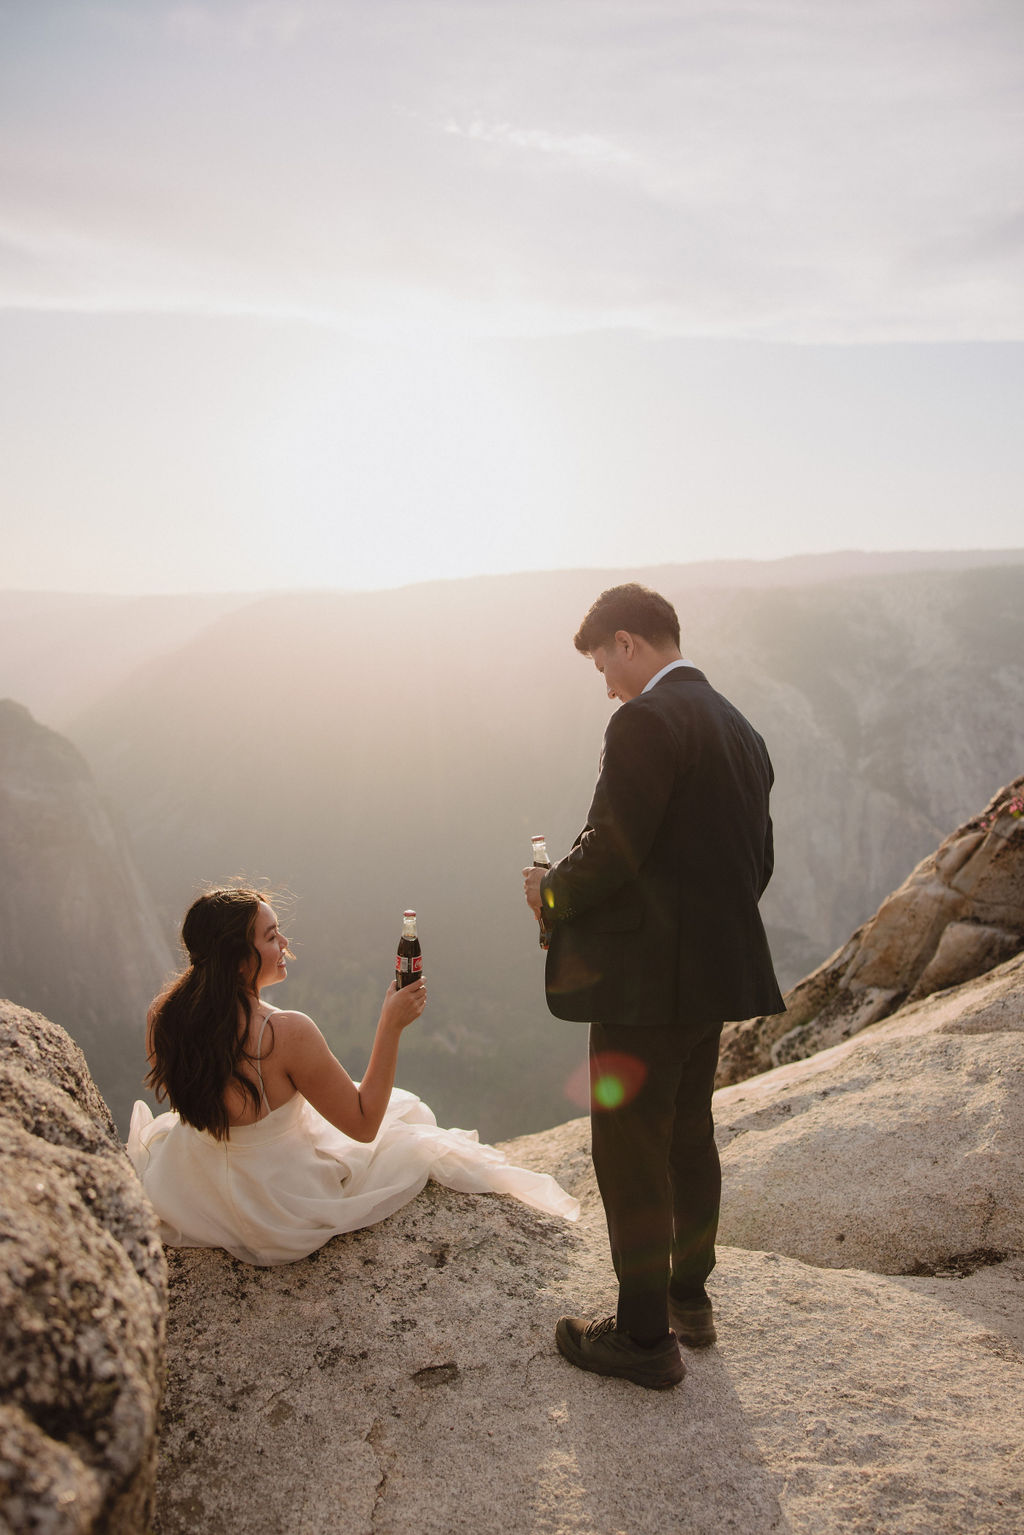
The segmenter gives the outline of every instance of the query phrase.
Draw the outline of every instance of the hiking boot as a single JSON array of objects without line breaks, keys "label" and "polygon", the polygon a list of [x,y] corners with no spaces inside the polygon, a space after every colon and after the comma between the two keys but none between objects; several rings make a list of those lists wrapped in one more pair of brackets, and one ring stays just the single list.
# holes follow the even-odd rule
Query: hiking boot
[{"label": "hiking boot", "polygon": [[701,1348],[713,1344],[717,1338],[711,1302],[707,1298],[690,1302],[677,1300],[668,1294],[668,1316],[670,1325],[674,1330],[680,1343],[691,1348]]},{"label": "hiking boot", "polygon": [[666,1341],[651,1348],[643,1348],[627,1333],[617,1329],[615,1316],[587,1323],[583,1318],[567,1317],[559,1318],[555,1334],[557,1347],[564,1357],[577,1367],[603,1375],[627,1379],[638,1385],[653,1389],[664,1389],[679,1384],[685,1372],[674,1334],[670,1333]]}]

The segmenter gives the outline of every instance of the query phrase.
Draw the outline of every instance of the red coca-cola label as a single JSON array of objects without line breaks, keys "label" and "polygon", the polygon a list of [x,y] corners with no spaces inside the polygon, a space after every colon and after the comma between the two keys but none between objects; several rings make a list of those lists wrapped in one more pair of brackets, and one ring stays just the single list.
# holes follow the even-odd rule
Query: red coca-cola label
[{"label": "red coca-cola label", "polygon": [[423,962],[422,956],[415,956],[411,958],[407,956],[396,956],[396,970],[403,973],[418,973],[422,972]]}]

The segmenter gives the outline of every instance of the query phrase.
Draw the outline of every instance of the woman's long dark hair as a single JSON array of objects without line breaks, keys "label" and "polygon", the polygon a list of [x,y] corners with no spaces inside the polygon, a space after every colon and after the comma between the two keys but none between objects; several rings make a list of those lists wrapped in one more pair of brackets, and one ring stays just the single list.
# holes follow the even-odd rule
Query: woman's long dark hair
[{"label": "woman's long dark hair", "polygon": [[240,1029],[239,1011],[248,1023],[254,1010],[260,961],[254,938],[260,902],[268,899],[265,894],[245,887],[212,890],[196,900],[187,912],[182,927],[182,940],[190,964],[156,1001],[151,1017],[152,1067],[145,1081],[159,1101],[167,1098],[182,1121],[219,1139],[227,1138],[230,1126],[223,1098],[229,1082],[237,1085],[258,1114],[262,1098],[255,1082],[239,1070],[240,1061],[253,1059],[244,1048],[247,1029]]}]

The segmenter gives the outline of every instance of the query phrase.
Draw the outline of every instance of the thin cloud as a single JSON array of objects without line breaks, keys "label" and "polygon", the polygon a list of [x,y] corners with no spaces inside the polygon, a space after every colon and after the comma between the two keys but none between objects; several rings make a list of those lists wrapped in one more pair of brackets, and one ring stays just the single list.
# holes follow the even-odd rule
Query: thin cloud
[{"label": "thin cloud", "polygon": [[508,122],[491,122],[475,119],[463,124],[451,118],[444,126],[445,133],[474,141],[593,164],[624,166],[635,163],[635,156],[606,138],[592,133],[560,133],[542,129],[517,127]]},{"label": "thin cloud", "polygon": [[0,126],[9,258],[0,264],[0,303],[308,313],[363,329],[393,314],[495,335],[626,325],[661,333],[821,340],[1024,338],[1017,230],[1022,88],[1019,60],[1024,11],[989,0],[765,1],[727,11],[699,2],[407,0],[180,3],[69,8],[59,35],[30,7],[0,21]]}]

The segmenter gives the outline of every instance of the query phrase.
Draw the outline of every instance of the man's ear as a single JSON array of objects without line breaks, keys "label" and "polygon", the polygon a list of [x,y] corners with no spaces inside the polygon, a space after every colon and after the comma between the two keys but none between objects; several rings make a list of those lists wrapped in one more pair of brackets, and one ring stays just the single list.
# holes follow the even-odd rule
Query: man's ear
[{"label": "man's ear", "polygon": [[616,646],[621,646],[625,659],[631,659],[635,650],[635,642],[632,634],[624,630],[620,630],[615,633],[614,639]]}]

